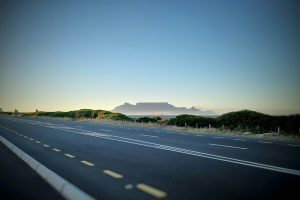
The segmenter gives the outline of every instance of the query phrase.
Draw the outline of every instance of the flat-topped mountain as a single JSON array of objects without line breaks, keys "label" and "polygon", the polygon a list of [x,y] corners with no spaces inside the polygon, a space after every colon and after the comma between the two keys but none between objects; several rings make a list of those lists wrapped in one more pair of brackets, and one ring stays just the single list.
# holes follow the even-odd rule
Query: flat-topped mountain
[{"label": "flat-topped mountain", "polygon": [[167,102],[139,102],[141,103],[137,103],[134,105],[129,103],[125,103],[122,105],[118,106],[111,111],[113,112],[117,112],[122,113],[128,115],[178,115],[182,114],[203,115],[214,115],[216,114],[212,111],[203,111],[194,107],[189,108],[183,107],[177,107]]}]

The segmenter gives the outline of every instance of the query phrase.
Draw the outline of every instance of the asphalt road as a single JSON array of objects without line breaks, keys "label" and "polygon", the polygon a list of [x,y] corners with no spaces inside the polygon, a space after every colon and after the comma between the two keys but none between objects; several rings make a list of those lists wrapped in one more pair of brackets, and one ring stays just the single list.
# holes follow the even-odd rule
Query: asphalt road
[{"label": "asphalt road", "polygon": [[240,137],[225,136],[208,134],[198,135],[181,132],[172,132],[161,129],[106,125],[44,118],[0,116],[0,134],[28,154],[62,177],[97,199],[170,199],[174,200],[179,199],[271,199],[300,199],[300,143],[286,142]]}]

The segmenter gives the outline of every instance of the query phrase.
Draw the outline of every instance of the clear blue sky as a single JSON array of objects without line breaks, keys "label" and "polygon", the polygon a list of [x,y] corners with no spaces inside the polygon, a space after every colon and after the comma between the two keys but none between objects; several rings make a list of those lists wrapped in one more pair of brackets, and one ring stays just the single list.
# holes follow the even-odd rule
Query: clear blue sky
[{"label": "clear blue sky", "polygon": [[112,109],[116,106],[125,103],[166,101],[177,106],[191,106],[202,107],[222,112],[231,110],[248,109],[274,114],[300,113],[300,22],[299,1],[284,0],[280,1],[253,0],[219,1],[210,0],[204,1],[146,0],[128,1],[124,0],[116,1],[13,1],[0,1],[0,107],[7,111],[17,108],[21,111],[46,110],[69,110],[83,108],[91,108]]}]

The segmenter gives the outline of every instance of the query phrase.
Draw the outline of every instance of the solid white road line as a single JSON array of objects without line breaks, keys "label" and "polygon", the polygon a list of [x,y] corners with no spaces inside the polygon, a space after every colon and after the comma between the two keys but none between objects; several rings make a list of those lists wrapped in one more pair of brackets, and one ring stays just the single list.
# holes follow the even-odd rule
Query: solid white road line
[{"label": "solid white road line", "polygon": [[139,134],[140,136],[151,137],[159,137],[157,136],[149,135],[143,134]]},{"label": "solid white road line", "polygon": [[100,129],[101,131],[110,132],[113,130],[105,129]]},{"label": "solid white road line", "polygon": [[245,139],[235,138],[237,139],[233,139],[236,141],[247,141]]},{"label": "solid white road line", "polygon": [[[89,131],[81,129],[75,129],[77,130],[81,130],[81,132],[76,131],[67,129],[62,129],[62,131],[73,133],[90,136],[99,138],[104,139],[115,141],[143,146],[153,148],[171,151],[174,152],[200,157],[226,162],[247,166],[269,170],[284,173],[300,176],[300,170],[286,168],[277,166],[271,165],[255,162],[244,160],[221,156],[214,154],[212,154],[196,151],[180,148],[164,145],[156,143],[148,142],[142,140],[138,140],[124,137],[104,134],[97,132]],[[10,120],[13,121],[15,120]],[[28,122],[23,122],[26,123]],[[41,126],[44,127],[46,126]]]},{"label": "solid white road line", "polygon": [[300,147],[300,145],[294,144],[288,144],[288,146],[299,147]]},{"label": "solid white road line", "polygon": [[33,158],[13,144],[6,139],[4,137],[0,136],[0,141],[13,152],[38,174],[51,186],[61,195],[66,199],[69,200],[83,200],[81,199],[90,200],[95,200],[95,198],[94,198],[63,178],[54,172],[49,169],[45,166]]},{"label": "solid white road line", "polygon": [[271,144],[273,142],[265,141],[257,141],[260,143],[267,144]]},{"label": "solid white road line", "polygon": [[[221,161],[233,163],[242,165],[247,166],[258,168],[285,173],[300,176],[300,171],[298,170],[281,167],[265,164],[249,161],[243,160],[212,154],[201,152],[174,147],[165,145],[138,140],[118,136],[106,135],[102,134],[102,136],[96,135],[92,133],[85,133],[85,134],[93,137],[97,137],[102,139],[106,139],[116,141],[132,144],[149,147],[159,149],[166,150],[174,152],[181,153],[194,156],[207,158]],[[68,131],[71,132],[73,131]]]},{"label": "solid white road line", "polygon": [[217,137],[213,137],[213,138],[218,139],[223,139],[223,137],[215,136]]},{"label": "solid white road line", "polygon": [[208,145],[217,146],[231,148],[241,149],[245,150],[249,148],[242,147],[232,146],[227,145],[215,144],[211,144],[211,143]]}]

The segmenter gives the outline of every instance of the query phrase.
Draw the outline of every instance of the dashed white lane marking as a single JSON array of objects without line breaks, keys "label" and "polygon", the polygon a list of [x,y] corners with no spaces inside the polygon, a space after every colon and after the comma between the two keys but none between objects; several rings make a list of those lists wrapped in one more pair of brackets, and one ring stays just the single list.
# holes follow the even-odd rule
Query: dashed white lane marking
[{"label": "dashed white lane marking", "polygon": [[6,146],[15,154],[20,157],[21,160],[28,164],[29,167],[33,170],[50,185],[61,195],[66,199],[80,200],[82,199],[91,200],[95,200],[95,198],[94,198],[75,186],[65,179],[54,172],[50,169],[43,165],[26,153],[0,135],[0,141]]},{"label": "dashed white lane marking", "polygon": [[299,147],[300,147],[300,145],[294,144],[288,144],[288,146]]},{"label": "dashed white lane marking", "polygon": [[200,135],[198,134],[194,136],[202,137],[204,135]]},{"label": "dashed white lane marking", "polygon": [[259,143],[270,144],[273,142],[265,141],[258,141]]},{"label": "dashed white lane marking", "polygon": [[136,185],[137,188],[142,191],[148,194],[157,198],[163,198],[167,196],[167,193],[163,191],[160,190],[148,185],[141,183],[140,183]]},{"label": "dashed white lane marking", "polygon": [[223,139],[223,137],[215,136],[217,137],[213,137],[213,138],[218,139]]},{"label": "dashed white lane marking", "polygon": [[76,156],[69,154],[63,154],[66,156],[70,158],[74,158]]},{"label": "dashed white lane marking", "polygon": [[84,160],[80,162],[88,166],[94,166],[96,165],[92,163]]},{"label": "dashed white lane marking", "polygon": [[157,136],[149,135],[143,134],[139,134],[140,136],[151,137],[159,137]]},{"label": "dashed white lane marking", "polygon": [[[300,170],[296,170],[277,166],[269,165],[261,163],[253,162],[245,160],[236,159],[228,157],[211,154],[184,149],[165,145],[138,140],[117,136],[110,136],[103,134],[99,135],[100,133],[99,134],[95,134],[95,132],[91,132],[81,133],[69,130],[62,130],[64,131],[87,135],[94,137],[96,137],[116,141],[143,146],[159,149],[166,150],[179,153],[201,157],[217,160],[227,162],[248,166],[264,169],[278,172],[290,174],[298,176],[300,176]],[[12,120],[10,121],[14,121],[16,120]],[[1,124],[0,127],[2,127]],[[44,127],[46,126],[41,126]]]},{"label": "dashed white lane marking", "polygon": [[128,184],[123,187],[127,190],[129,190],[133,189],[133,185],[132,184]]},{"label": "dashed white lane marking", "polygon": [[49,145],[45,144],[42,145],[47,148],[50,147]]},{"label": "dashed white lane marking", "polygon": [[103,174],[104,173],[114,178],[118,179],[123,178],[123,175],[120,174],[112,171],[110,170],[103,170]]},{"label": "dashed white lane marking", "polygon": [[34,141],[39,144],[40,143],[42,142],[39,141]]},{"label": "dashed white lane marking", "polygon": [[245,139],[235,138],[237,139],[233,139],[236,141],[247,141]]},{"label": "dashed white lane marking", "polygon": [[184,133],[178,133],[176,134],[183,135],[187,135]]},{"label": "dashed white lane marking", "polygon": [[101,131],[110,132],[113,130],[105,129],[100,129]]},{"label": "dashed white lane marking", "polygon": [[62,151],[58,149],[56,149],[58,148],[54,148],[51,150],[58,152]]},{"label": "dashed white lane marking", "polygon": [[29,140],[33,141],[34,139],[33,138],[29,138]]},{"label": "dashed white lane marking", "polygon": [[241,149],[245,150],[249,148],[242,147],[232,146],[227,145],[215,144],[211,144],[211,143],[208,145],[217,146],[231,148]]}]

